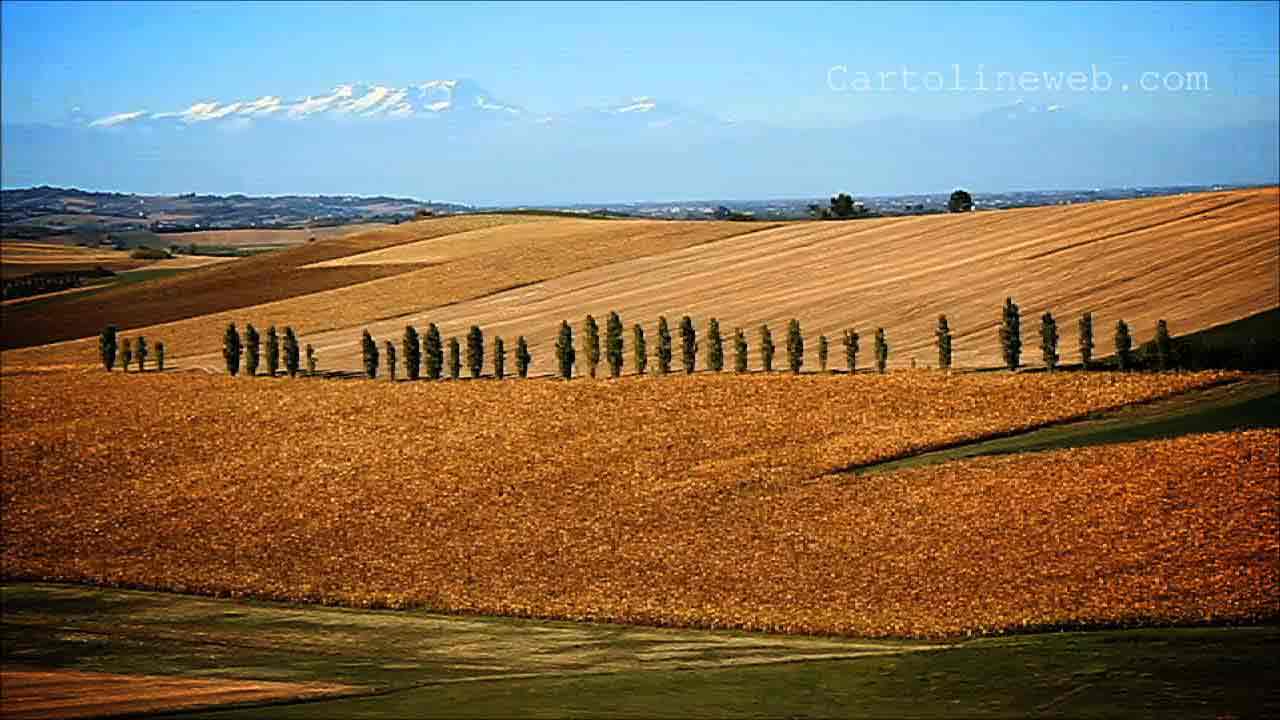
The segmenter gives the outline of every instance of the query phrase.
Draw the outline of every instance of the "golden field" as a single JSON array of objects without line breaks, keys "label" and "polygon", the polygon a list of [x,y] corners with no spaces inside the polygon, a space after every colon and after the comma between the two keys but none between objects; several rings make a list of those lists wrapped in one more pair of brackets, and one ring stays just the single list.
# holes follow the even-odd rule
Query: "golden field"
[{"label": "golden field", "polygon": [[[1276,307],[1280,302],[1280,191],[1269,189],[955,215],[786,224],[693,247],[611,263],[597,268],[466,300],[460,292],[438,307],[416,310],[412,298],[431,297],[416,281],[446,275],[448,263],[384,282],[364,323],[338,323],[333,331],[309,336],[329,368],[359,369],[359,336],[365,325],[378,340],[399,338],[405,324],[436,323],[445,335],[463,336],[472,323],[509,341],[523,334],[531,344],[535,372],[553,371],[555,334],[562,320],[569,320],[577,333],[584,315],[591,312],[601,323],[610,310],[621,313],[629,345],[631,323],[643,323],[652,348],[657,318],[663,314],[673,326],[688,313],[702,336],[709,317],[717,317],[727,338],[737,326],[747,331],[752,368],[758,368],[757,327],[768,322],[779,347],[788,319],[799,318],[806,334],[806,367],[817,367],[817,336],[828,335],[835,367],[842,330],[852,328],[862,336],[862,366],[870,366],[871,339],[877,326],[887,328],[891,367],[937,365],[933,331],[939,314],[947,313],[954,336],[954,361],[958,367],[987,367],[1000,365],[997,329],[1002,301],[1010,295],[1021,305],[1025,347],[1037,347],[1040,314],[1051,310],[1058,319],[1063,362],[1078,360],[1076,322],[1082,312],[1093,311],[1098,355],[1109,354],[1116,320],[1128,321],[1138,341],[1151,339],[1157,319],[1166,319],[1174,335],[1186,334]],[[261,325],[292,309],[286,305],[241,311],[236,317]],[[219,368],[214,332],[206,355],[190,358],[191,364]],[[362,304],[363,296],[337,290],[333,302]],[[1038,351],[1025,354],[1029,364],[1038,360]]]},{"label": "golden field", "polygon": [[[217,351],[226,322],[243,321],[247,306],[268,319],[259,324],[291,325],[304,334],[367,322],[370,318],[397,316],[412,308],[436,307],[655,252],[697,245],[772,226],[743,223],[583,220],[520,215],[467,215],[435,218],[309,244],[239,260],[226,266],[120,289],[113,295],[96,295],[91,303],[67,304],[13,317],[4,330],[5,346],[13,347],[97,333],[110,321],[124,329],[145,328],[144,334],[163,337],[175,356]],[[6,363],[37,357],[42,361],[83,362],[96,355],[96,339],[32,352],[5,353]],[[409,245],[419,248],[425,243],[448,263],[407,259],[403,253],[392,253],[388,262],[331,264],[331,260]],[[492,240],[492,229],[509,228],[499,241]]]},{"label": "golden field", "polygon": [[[445,335],[463,335],[472,323],[509,341],[522,334],[530,341],[536,374],[552,370],[554,335],[562,319],[577,327],[586,312],[602,317],[616,309],[627,324],[643,322],[652,344],[657,317],[690,314],[703,334],[708,316],[717,316],[727,337],[740,325],[748,331],[753,367],[758,367],[756,327],[769,322],[778,343],[788,318],[800,318],[808,340],[806,367],[815,368],[817,336],[825,333],[833,344],[832,365],[838,365],[838,337],[847,326],[862,334],[864,367],[875,327],[887,328],[891,367],[935,365],[933,329],[939,313],[949,315],[957,366],[992,366],[1000,364],[996,329],[1004,297],[1012,295],[1022,308],[1025,345],[1035,346],[1040,314],[1049,309],[1058,317],[1063,362],[1077,360],[1075,322],[1083,311],[1094,311],[1098,350],[1107,354],[1117,319],[1128,320],[1138,341],[1149,339],[1159,318],[1178,336],[1275,308],[1280,297],[1280,189],[1271,188],[953,215],[875,219],[844,222],[726,223],[493,216],[488,227],[466,227],[480,218],[437,219],[408,225],[455,223],[432,235],[370,233],[381,245],[336,247],[317,259],[291,255],[289,275],[263,275],[249,284],[194,286],[209,270],[167,285],[140,284],[129,297],[148,308],[144,314],[59,306],[5,330],[6,343],[29,344],[69,316],[82,337],[94,335],[107,318],[138,318],[137,327],[171,316],[177,321],[144,329],[146,335],[165,339],[178,366],[220,369],[221,330],[228,322],[291,325],[316,347],[324,369],[354,370],[359,367],[358,338],[366,326],[378,340],[399,339],[405,324],[437,323]],[[91,339],[33,351],[5,352],[6,362],[93,363],[96,349]],[[280,253],[330,246],[330,240]]]},{"label": "golden field", "polygon": [[1232,621],[1275,616],[1280,600],[1277,506],[1280,435],[1271,430],[970,461],[882,475],[849,476],[836,471],[942,445],[1023,429],[1229,380],[1229,374],[957,374],[902,372],[881,376],[704,375],[591,382],[539,381],[408,383],[233,378],[186,373],[130,375],[83,370],[39,371],[8,368],[0,383],[3,399],[3,564],[5,575],[356,605],[423,606],[450,611],[819,633],[931,636],[1080,623]]},{"label": "golden field", "polygon": [[[144,327],[236,308],[363,283],[376,278],[408,272],[413,267],[406,265],[356,267],[302,270],[304,266],[332,258],[503,223],[518,222],[520,218],[484,216],[440,218],[333,237],[326,240],[244,258],[187,273],[104,290],[87,298],[66,298],[56,303],[7,310],[0,338],[5,349],[70,340],[96,334],[109,323],[124,329]],[[74,356],[90,344],[73,344],[57,352]],[[5,354],[6,362],[22,356]]]},{"label": "golden field", "polygon": [[39,272],[59,272],[92,269],[98,265],[114,271],[126,270],[147,266],[151,261],[131,259],[127,251],[121,251],[44,243],[3,240],[0,244],[0,276],[7,278]]}]

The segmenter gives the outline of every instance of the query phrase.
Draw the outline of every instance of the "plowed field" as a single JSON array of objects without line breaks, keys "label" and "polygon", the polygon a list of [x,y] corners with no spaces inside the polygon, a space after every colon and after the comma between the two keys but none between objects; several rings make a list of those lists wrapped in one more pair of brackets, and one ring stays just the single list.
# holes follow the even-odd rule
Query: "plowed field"
[{"label": "plowed field", "polygon": [[1276,504],[1280,436],[1261,431],[991,459],[867,477],[831,475],[840,468],[1058,420],[1222,381],[1221,374],[1136,375],[1082,374],[1039,375],[898,373],[882,376],[703,376],[606,382],[466,382],[405,384],[248,379],[183,374],[111,375],[99,371],[14,374],[3,377],[3,568],[11,576],[113,583],[217,594],[643,623],[874,635],[946,635],[1044,625],[1249,619],[1276,614],[1279,597]]}]

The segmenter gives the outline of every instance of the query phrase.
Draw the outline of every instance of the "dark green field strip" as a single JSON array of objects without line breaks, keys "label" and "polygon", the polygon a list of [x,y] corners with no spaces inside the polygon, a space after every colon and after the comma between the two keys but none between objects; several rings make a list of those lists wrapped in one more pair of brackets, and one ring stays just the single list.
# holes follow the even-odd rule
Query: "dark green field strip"
[{"label": "dark green field strip", "polygon": [[1280,375],[1257,375],[1238,381],[1104,414],[1083,420],[1052,426],[1015,435],[922,454],[850,470],[856,474],[879,473],[979,456],[1022,453],[1176,437],[1181,435],[1276,427],[1280,427]]},{"label": "dark green field strip", "polygon": [[949,650],[850,660],[801,662],[704,670],[664,670],[437,685],[363,698],[333,700],[314,704],[180,715],[204,718],[282,718],[326,716],[357,718],[437,717],[444,718],[571,717],[659,718],[712,717],[1237,717],[1273,717],[1280,713],[1280,693],[1275,682],[1280,660],[1273,650],[1280,637],[1280,627],[1135,630],[1053,634],[973,641]]},{"label": "dark green field strip", "polygon": [[181,718],[338,717],[854,717],[983,717],[1274,716],[1280,713],[1280,695],[1273,682],[1280,667],[1280,627],[1174,628],[1043,634],[976,640],[941,648],[918,644],[673,630],[316,607],[41,584],[2,585],[4,665],[205,678],[338,682],[361,686],[360,696],[299,702],[284,701],[168,715]]},{"label": "dark green field strip", "polygon": [[207,598],[163,593],[26,583],[0,586],[4,612],[0,626],[4,664],[130,674],[338,683],[380,691],[448,682],[518,676],[574,674],[634,670],[652,666],[708,666],[726,663],[769,663],[801,658],[827,658],[933,649],[936,645],[915,642],[779,636],[754,633],[691,631],[614,625],[437,615],[418,611],[378,611]]}]

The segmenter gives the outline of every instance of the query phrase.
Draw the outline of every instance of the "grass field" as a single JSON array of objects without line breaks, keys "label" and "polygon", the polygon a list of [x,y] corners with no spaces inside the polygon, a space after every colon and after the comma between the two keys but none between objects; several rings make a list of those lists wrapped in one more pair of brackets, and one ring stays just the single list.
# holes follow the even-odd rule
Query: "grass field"
[{"label": "grass field", "polygon": [[[377,383],[237,379],[177,373],[138,375],[49,372],[4,376],[4,565],[17,576],[364,605],[415,605],[467,612],[864,635],[949,635],[1042,626],[1247,619],[1275,613],[1275,528],[1276,435],[1268,431],[969,462],[852,481],[829,473],[1229,381],[1232,375],[980,374],[897,373],[886,376],[702,376],[598,382]],[[1222,563],[1222,572],[1202,575],[1209,562]],[[1161,513],[1170,501],[1187,515]],[[91,407],[69,399],[94,396]]]},{"label": "grass field", "polygon": [[[13,584],[1,587],[5,687],[14,664],[64,673],[123,673],[138,679],[116,685],[118,698],[155,686],[154,677],[163,676],[178,686],[168,702],[191,701],[178,682],[342,686],[355,698],[298,704],[258,700],[251,709],[213,712],[206,717],[702,717],[915,717],[1268,716],[1280,712],[1280,697],[1270,680],[1280,668],[1273,649],[1280,636],[1276,627],[1192,628],[1059,633],[937,643],[786,636],[432,615],[413,611],[365,611],[62,586]],[[7,718],[23,711],[21,699],[8,692],[1,701]]]}]

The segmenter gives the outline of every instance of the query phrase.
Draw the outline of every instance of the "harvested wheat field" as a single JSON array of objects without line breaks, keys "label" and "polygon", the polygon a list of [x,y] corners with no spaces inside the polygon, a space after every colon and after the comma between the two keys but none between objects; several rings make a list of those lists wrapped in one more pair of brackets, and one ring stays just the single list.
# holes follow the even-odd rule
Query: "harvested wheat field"
[{"label": "harvested wheat field", "polygon": [[6,719],[31,718],[84,718],[108,715],[131,715],[216,707],[220,705],[329,697],[357,692],[356,688],[336,684],[275,682],[255,680],[201,679],[177,677],[114,674],[57,669],[0,668],[0,682],[5,690],[0,700],[0,712]]},{"label": "harvested wheat field", "polygon": [[[1097,347],[1107,354],[1117,319],[1129,321],[1139,341],[1151,338],[1157,319],[1166,318],[1173,334],[1185,334],[1280,306],[1280,192],[1270,189],[983,213],[843,222],[793,223],[690,248],[642,257],[421,312],[370,314],[369,322],[310,337],[327,366],[353,370],[359,368],[358,340],[363,324],[380,340],[398,338],[405,324],[437,323],[444,334],[462,336],[472,323],[509,341],[524,334],[532,346],[535,373],[552,371],[554,336],[561,320],[569,320],[577,332],[582,316],[592,312],[600,322],[611,309],[621,313],[630,342],[630,323],[643,322],[652,344],[659,314],[674,325],[683,313],[692,316],[701,335],[710,316],[718,317],[727,341],[736,327],[745,328],[757,368],[757,326],[768,322],[780,344],[788,319],[799,318],[807,336],[807,367],[817,367],[817,336],[826,333],[832,345],[832,364],[839,367],[839,337],[848,326],[859,332],[867,352],[876,327],[885,327],[891,348],[889,366],[936,365],[933,331],[939,313],[947,314],[954,333],[955,363],[963,367],[999,365],[997,330],[1003,298],[1011,294],[1021,306],[1026,347],[1035,348],[1040,315],[1048,309],[1058,317],[1063,361],[1077,360],[1075,322],[1083,311],[1094,311]],[[255,308],[240,314],[241,319],[266,323],[275,308]],[[193,358],[192,363],[218,368],[218,357]],[[413,245],[396,248],[421,258]]]},{"label": "harvested wheat field", "polygon": [[131,259],[127,251],[121,251],[44,243],[5,240],[0,242],[0,276],[7,278],[39,272],[60,272],[92,269],[98,266],[117,271],[143,267],[149,265],[151,261]]},{"label": "harvested wheat field", "polygon": [[[950,317],[957,366],[998,366],[997,324],[1003,299],[1010,294],[1021,304],[1027,361],[1034,363],[1040,314],[1048,308],[1058,317],[1063,361],[1077,360],[1076,320],[1083,311],[1094,311],[1098,352],[1108,354],[1116,320],[1129,321],[1139,342],[1150,338],[1157,319],[1166,319],[1174,335],[1186,334],[1280,306],[1280,190],[1260,189],[958,215],[779,224],[540,219],[530,223],[483,229],[325,260],[307,272],[409,269],[413,263],[439,263],[391,277],[148,329],[145,334],[166,339],[180,365],[221,369],[220,332],[227,322],[294,325],[317,350],[323,369],[356,370],[359,366],[358,339],[365,326],[380,340],[399,338],[405,324],[437,323],[444,334],[461,336],[474,323],[508,341],[524,334],[532,346],[534,374],[552,370],[554,335],[562,319],[577,327],[587,312],[601,320],[611,309],[621,312],[630,344],[630,323],[643,322],[653,349],[656,318],[665,314],[673,325],[687,312],[703,334],[707,317],[718,316],[727,342],[736,326],[747,329],[753,367],[759,367],[757,326],[768,322],[779,344],[788,318],[800,318],[807,337],[807,368],[815,368],[817,336],[826,333],[832,345],[831,365],[841,366],[839,335],[848,326],[862,334],[862,365],[869,365],[871,338],[877,326],[887,329],[891,367],[935,365],[933,329],[939,313]],[[93,362],[92,341],[39,352],[52,362]],[[8,361],[27,361],[33,354],[5,355]]]},{"label": "harvested wheat field", "polygon": [[[400,317],[408,312],[452,304],[627,259],[699,245],[775,226],[732,222],[688,222],[567,219],[520,215],[475,215],[433,219],[295,248],[242,260],[222,273],[203,273],[165,283],[144,283],[127,295],[128,304],[97,308],[74,318],[63,316],[71,307],[63,306],[26,317],[30,325],[4,329],[6,342],[28,344],[31,337],[44,337],[57,322],[71,323],[82,331],[107,319],[181,315],[192,319],[145,329],[146,335],[162,336],[176,356],[218,352],[225,323],[269,316],[262,324],[290,325],[303,334],[352,327],[376,318]],[[92,362],[97,340],[26,353],[5,353],[6,363],[28,359]],[[266,295],[289,299],[245,309],[251,298]],[[364,257],[363,262],[347,264],[326,261],[349,256]],[[366,250],[387,260],[370,264]],[[152,324],[141,320],[120,326],[128,328]],[[320,285],[337,289],[312,293]]]},{"label": "harvested wheat field", "polygon": [[356,223],[352,224],[307,228],[295,228],[283,229],[265,228],[222,230],[204,230],[189,232],[165,233],[162,237],[169,243],[185,246],[190,244],[234,247],[286,246],[304,244],[313,239],[317,241],[359,233],[387,229],[395,226],[379,223]]},{"label": "harvested wheat field", "polygon": [[1277,436],[1273,431],[1211,436],[992,460],[869,477],[831,475],[840,469],[1211,385],[1236,376],[1218,373],[1164,375],[895,373],[888,375],[629,378],[614,382],[464,382],[407,384],[239,379],[205,375],[14,371],[0,379],[3,396],[3,566],[10,577],[120,584],[191,592],[377,606],[422,606],[450,611],[796,632],[932,636],[1081,623],[1241,620],[1274,615],[1277,609]]},{"label": "harvested wheat field", "polygon": [[[408,272],[413,266],[404,264],[303,270],[304,266],[327,259],[498,224],[521,222],[524,218],[494,216],[460,216],[434,219],[334,237],[326,240],[254,256],[184,274],[106,290],[89,298],[69,298],[56,304],[6,311],[2,334],[3,348],[10,349],[95,335],[112,322],[122,329],[144,327],[341,287]],[[89,344],[72,345],[82,350]]]}]

